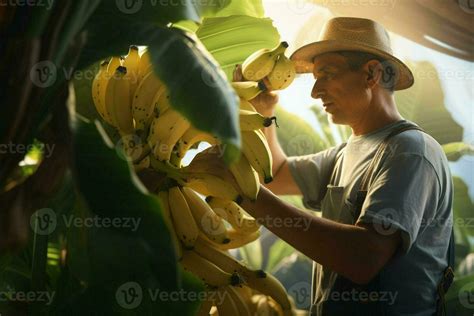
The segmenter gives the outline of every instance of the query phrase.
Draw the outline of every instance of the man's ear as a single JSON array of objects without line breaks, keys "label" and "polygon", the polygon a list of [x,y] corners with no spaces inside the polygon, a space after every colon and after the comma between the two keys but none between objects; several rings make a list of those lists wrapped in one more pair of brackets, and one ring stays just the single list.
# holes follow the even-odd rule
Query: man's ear
[{"label": "man's ear", "polygon": [[367,75],[366,80],[367,84],[369,88],[373,88],[376,84],[380,84],[380,82],[382,78],[383,72],[383,68],[380,62],[376,60],[369,60],[364,66],[364,71],[365,69]]}]

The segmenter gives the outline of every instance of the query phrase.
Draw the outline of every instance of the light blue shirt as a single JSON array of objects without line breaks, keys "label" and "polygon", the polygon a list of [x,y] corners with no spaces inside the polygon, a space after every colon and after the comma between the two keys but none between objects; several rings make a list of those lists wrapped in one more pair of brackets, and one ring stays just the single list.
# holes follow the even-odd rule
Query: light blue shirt
[{"label": "light blue shirt", "polygon": [[[393,137],[388,148],[389,154],[375,169],[358,221],[372,224],[380,234],[391,234],[397,229],[401,231],[402,243],[396,254],[380,272],[381,291],[388,303],[388,315],[433,315],[436,309],[437,287],[447,266],[447,253],[452,225],[452,209],[453,186],[447,159],[441,147],[431,136],[417,130],[409,130]],[[292,175],[303,194],[303,202],[306,207],[322,211],[322,217],[343,223],[352,223],[354,219],[352,209],[363,173],[374,155],[378,145],[389,132],[403,121],[398,121],[365,135],[350,137],[335,167],[334,182],[330,184],[331,171],[330,166],[341,146],[336,146],[315,154],[289,158],[289,164]],[[322,313],[321,302],[327,300],[337,274],[315,262],[313,266],[312,314],[318,315]],[[325,195],[321,191],[322,186],[328,187]]]}]

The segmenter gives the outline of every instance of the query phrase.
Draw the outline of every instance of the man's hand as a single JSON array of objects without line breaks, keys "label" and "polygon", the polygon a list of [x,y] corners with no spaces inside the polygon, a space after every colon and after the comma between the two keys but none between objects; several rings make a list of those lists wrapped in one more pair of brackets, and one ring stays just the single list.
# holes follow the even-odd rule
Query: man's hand
[{"label": "man's hand", "polygon": [[[261,93],[253,99],[249,101],[257,110],[261,114],[265,116],[273,116],[276,105],[278,101],[278,95],[270,90]],[[241,64],[236,66],[233,75],[233,82],[240,81],[244,81]],[[264,78],[263,81],[268,88],[270,85],[267,78]]]}]

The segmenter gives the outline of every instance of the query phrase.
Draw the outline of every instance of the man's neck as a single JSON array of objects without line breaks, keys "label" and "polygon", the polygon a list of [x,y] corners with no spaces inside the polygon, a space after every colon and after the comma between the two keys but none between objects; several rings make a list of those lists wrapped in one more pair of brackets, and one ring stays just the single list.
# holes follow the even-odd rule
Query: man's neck
[{"label": "man's neck", "polygon": [[370,106],[366,114],[357,122],[351,125],[353,135],[356,136],[367,134],[378,129],[395,122],[403,119],[399,113],[396,107],[394,100],[391,98],[387,100],[386,99],[383,105]]}]

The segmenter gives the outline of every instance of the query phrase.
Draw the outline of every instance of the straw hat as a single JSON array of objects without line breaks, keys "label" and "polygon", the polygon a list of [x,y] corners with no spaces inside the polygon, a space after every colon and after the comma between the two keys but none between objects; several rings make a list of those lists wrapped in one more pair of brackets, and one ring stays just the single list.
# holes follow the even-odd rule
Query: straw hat
[{"label": "straw hat", "polygon": [[413,85],[414,81],[413,75],[409,68],[400,60],[393,55],[388,34],[383,26],[374,21],[362,18],[344,17],[338,17],[328,20],[322,30],[318,41],[305,45],[294,52],[290,58],[294,61],[297,73],[308,73],[313,71],[313,60],[315,56],[325,53],[340,51],[360,51],[370,53],[388,60],[398,70],[396,76],[394,87],[395,90],[400,90],[408,88]]}]

